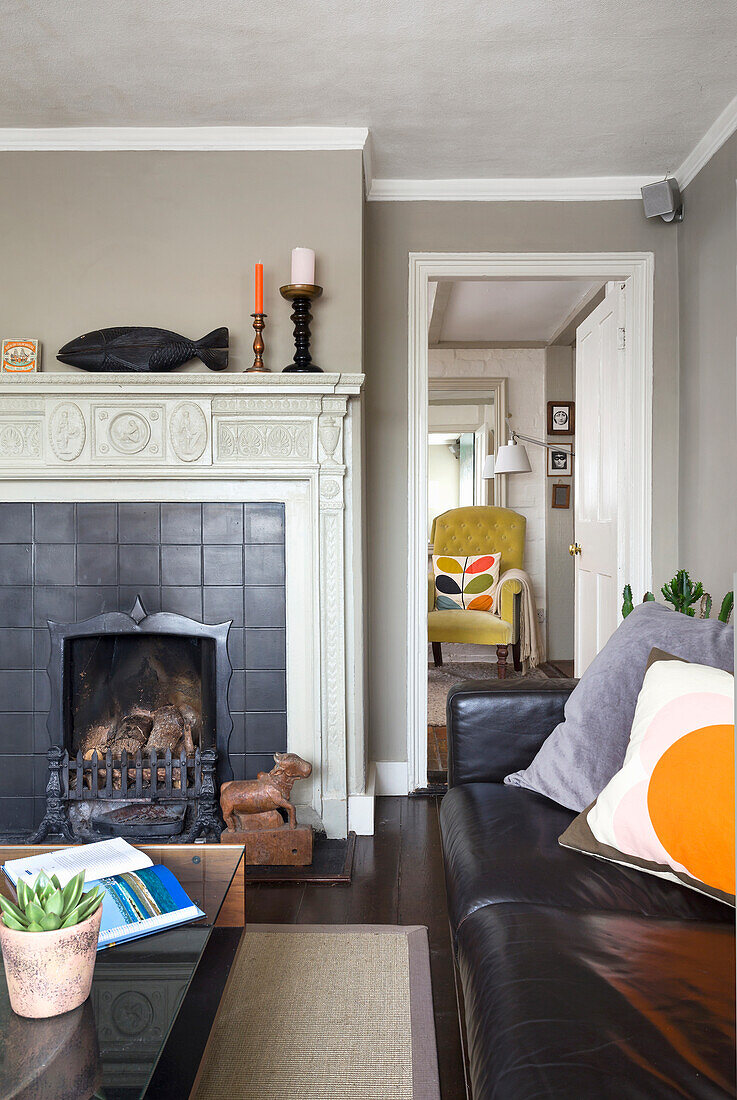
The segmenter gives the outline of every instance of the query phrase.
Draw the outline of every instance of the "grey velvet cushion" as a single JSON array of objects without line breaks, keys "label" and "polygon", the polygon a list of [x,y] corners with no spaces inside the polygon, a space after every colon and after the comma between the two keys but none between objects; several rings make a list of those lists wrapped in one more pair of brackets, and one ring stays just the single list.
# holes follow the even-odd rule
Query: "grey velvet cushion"
[{"label": "grey velvet cushion", "polygon": [[566,807],[580,812],[596,799],[606,785],[622,766],[631,731],[637,699],[642,685],[649,655],[655,647],[691,662],[709,665],[731,672],[734,668],[734,629],[717,621],[691,618],[662,605],[652,602],[638,606],[621,624],[585,672],[566,704],[564,721],[557,726],[543,744],[529,767],[507,776],[503,782],[535,791]]}]

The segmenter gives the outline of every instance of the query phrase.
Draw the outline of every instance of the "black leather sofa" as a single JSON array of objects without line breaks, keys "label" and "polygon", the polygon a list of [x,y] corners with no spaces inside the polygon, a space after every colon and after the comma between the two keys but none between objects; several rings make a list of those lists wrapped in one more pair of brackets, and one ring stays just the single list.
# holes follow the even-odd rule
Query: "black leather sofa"
[{"label": "black leather sofa", "polygon": [[696,1098],[710,1100],[735,1095],[735,960],[734,911],[720,903],[678,885],[560,848],[557,839],[575,815],[546,798],[502,783],[504,775],[529,764],[541,743],[563,717],[563,707],[575,680],[466,682],[451,689],[448,701],[449,790],[440,809],[449,912],[464,1005],[472,1100],[539,1100],[550,1097],[644,1100]]}]

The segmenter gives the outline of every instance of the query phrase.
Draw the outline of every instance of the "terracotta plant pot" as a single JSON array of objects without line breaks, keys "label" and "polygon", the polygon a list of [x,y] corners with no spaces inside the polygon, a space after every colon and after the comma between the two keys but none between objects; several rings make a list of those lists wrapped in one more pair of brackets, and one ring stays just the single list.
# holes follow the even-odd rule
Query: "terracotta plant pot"
[{"label": "terracotta plant pot", "polygon": [[32,1018],[47,1018],[71,1011],[81,1005],[90,994],[102,914],[102,905],[83,922],[70,928],[46,932],[29,932],[10,929],[0,920],[0,941],[11,1007],[20,1016]]}]

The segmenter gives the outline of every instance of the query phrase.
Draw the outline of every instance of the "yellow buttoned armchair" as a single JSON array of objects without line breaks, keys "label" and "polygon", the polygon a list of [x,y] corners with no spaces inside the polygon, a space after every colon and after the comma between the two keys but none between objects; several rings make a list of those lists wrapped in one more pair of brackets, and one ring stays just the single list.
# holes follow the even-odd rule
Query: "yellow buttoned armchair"
[{"label": "yellow buttoned armchair", "polygon": [[[434,555],[462,556],[496,552],[501,554],[501,582],[507,569],[524,569],[526,518],[510,509],[488,506],[471,506],[446,511],[434,519],[431,534]],[[510,581],[502,589],[500,615],[474,610],[436,610],[435,605],[435,580],[431,570],[428,579],[428,634],[436,666],[442,665],[442,642],[496,645],[497,674],[500,679],[505,677],[508,648],[511,643],[515,670],[520,670],[520,586],[518,581]]]}]

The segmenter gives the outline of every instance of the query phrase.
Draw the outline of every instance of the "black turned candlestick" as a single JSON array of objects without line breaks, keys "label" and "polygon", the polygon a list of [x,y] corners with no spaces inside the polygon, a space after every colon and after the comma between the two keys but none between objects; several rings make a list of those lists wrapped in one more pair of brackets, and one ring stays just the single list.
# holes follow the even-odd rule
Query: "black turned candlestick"
[{"label": "black turned candlestick", "polygon": [[293,310],[291,316],[294,326],[295,353],[293,363],[284,368],[284,372],[311,372],[322,373],[322,369],[313,363],[309,350],[310,338],[310,323],[313,319],[309,309],[311,300],[316,299],[322,294],[323,288],[319,286],[310,284],[290,284],[280,288],[281,296],[292,302]]},{"label": "black turned candlestick", "polygon": [[263,359],[264,343],[262,335],[267,315],[263,313],[255,313],[251,315],[253,318],[253,327],[256,333],[253,344],[254,358],[253,365],[244,372],[246,373],[266,373],[270,372],[268,368],[264,366]]}]

